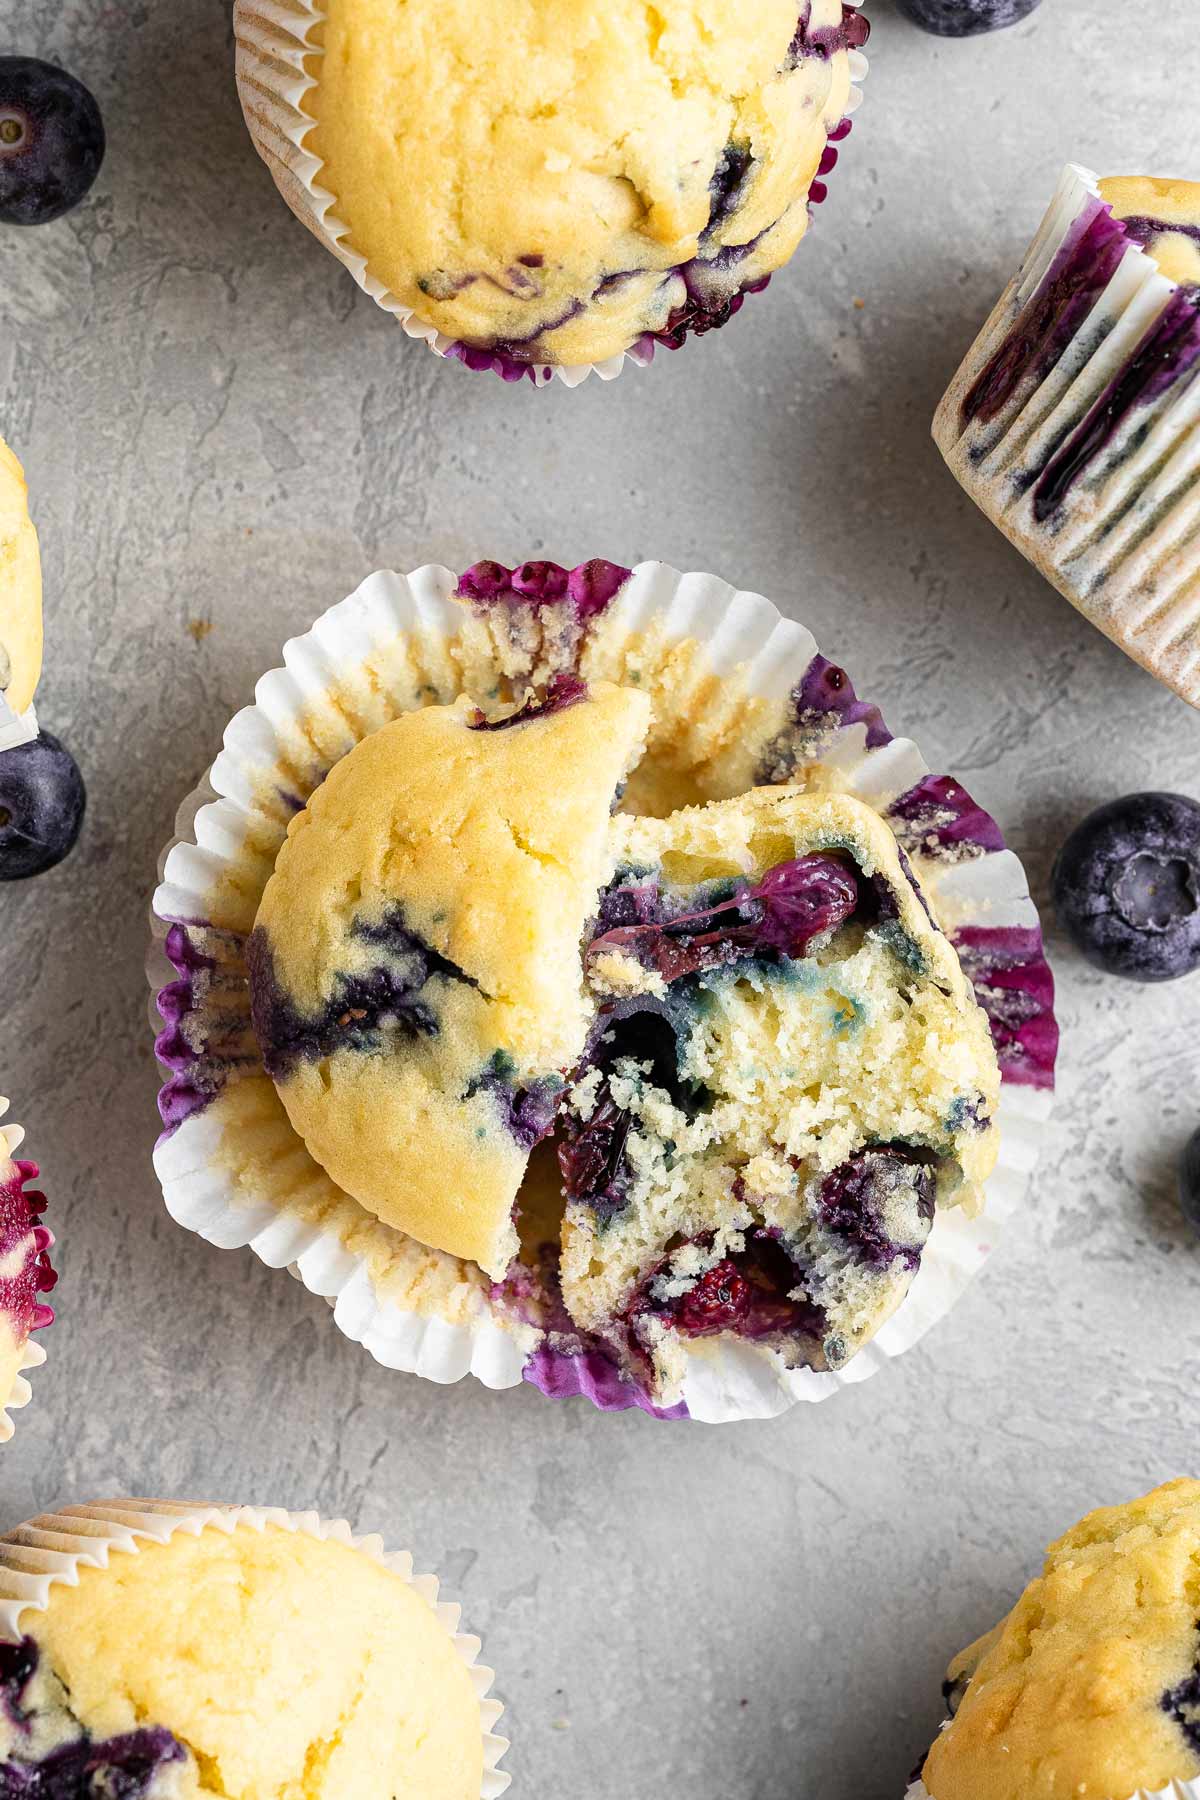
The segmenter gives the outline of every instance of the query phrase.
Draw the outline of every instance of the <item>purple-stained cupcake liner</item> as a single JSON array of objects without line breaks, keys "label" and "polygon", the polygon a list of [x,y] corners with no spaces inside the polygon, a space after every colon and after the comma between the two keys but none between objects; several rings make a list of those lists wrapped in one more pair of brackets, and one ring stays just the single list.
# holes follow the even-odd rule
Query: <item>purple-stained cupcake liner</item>
[{"label": "purple-stained cupcake liner", "polygon": [[948,465],[970,497],[1059,591],[1113,642],[1193,705],[1200,706],[1200,291],[1171,281],[1145,246],[1146,221],[1115,219],[1091,172],[1071,164],[1020,269],[964,360],[937,410],[932,433]]},{"label": "purple-stained cupcake liner", "polygon": [[[470,1372],[495,1388],[528,1381],[552,1397],[581,1393],[605,1410],[658,1410],[547,1299],[540,1272],[522,1268],[505,1283],[456,1291],[454,1316],[426,1315],[386,1297],[371,1275],[361,1233],[412,1246],[345,1198],[333,1222],[231,1185],[220,1156],[227,1097],[268,1089],[250,1025],[242,951],[257,899],[236,928],[206,924],[205,896],[233,858],[251,858],[238,887],[261,893],[292,813],[354,741],[405,705],[455,698],[462,671],[448,651],[500,610],[512,641],[548,632],[558,666],[620,677],[619,659],[632,644],[691,642],[706,668],[766,707],[771,727],[753,780],[779,784],[817,761],[825,779],[868,802],[889,821],[936,917],[956,947],[992,1029],[1001,1068],[1000,1155],[982,1218],[969,1220],[953,1207],[939,1214],[920,1270],[904,1303],[842,1372],[785,1371],[773,1353],[744,1343],[700,1343],[691,1356],[682,1403],[665,1414],[713,1419],[765,1416],[863,1378],[913,1344],[956,1299],[1023,1198],[1049,1109],[1057,1044],[1052,983],[1024,873],[992,820],[952,777],[931,775],[912,743],[892,735],[877,708],[859,699],[846,672],[821,654],[809,633],[760,596],[738,592],[711,575],[683,576],[659,563],[630,571],[598,559],[568,572],[553,563],[477,564],[460,578],[441,568],[375,576],[285,649],[285,665],[259,682],[256,705],[237,716],[206,782],[183,808],[155,898],[151,982],[161,1023],[156,1048],[165,1068],[156,1164],[172,1216],[219,1245],[249,1244],[271,1266],[293,1265],[308,1287],[332,1300],[338,1325],[384,1363],[448,1382]],[[387,669],[407,646],[420,646],[427,672],[421,700],[390,702]],[[308,1158],[288,1126],[292,1151]]]},{"label": "purple-stained cupcake liner", "polygon": [[[518,341],[479,347],[452,338],[422,320],[368,270],[366,260],[350,246],[348,228],[336,217],[334,197],[321,185],[322,162],[303,146],[314,122],[302,103],[315,82],[305,65],[319,48],[309,39],[323,17],[317,0],[235,0],[234,15],[238,91],[250,136],[293,214],[347,267],[359,286],[400,324],[407,335],[424,341],[430,350],[475,372],[491,372],[510,384],[525,380],[540,388],[557,379],[572,389],[594,374],[604,381],[614,380],[626,366],[648,367],[659,348],[680,349],[687,339],[720,328],[740,311],[747,297],[766,289],[770,274],[743,282],[731,293],[723,279],[714,294],[713,275],[727,276],[755,247],[754,243],[723,249],[712,263],[700,258],[677,269],[663,271],[663,279],[681,275],[688,296],[660,329],[643,334],[627,350],[599,362],[567,366],[532,360]],[[868,64],[862,48],[871,30],[861,11],[862,0],[845,0],[840,28],[812,28],[812,0],[804,0],[789,56],[824,60],[841,51],[849,56],[850,85],[844,117],[830,130],[808,197],[810,209],[827,199],[827,183],[861,100]],[[626,278],[612,273],[602,286]],[[576,316],[583,303],[575,302],[570,316]],[[530,343],[546,333],[543,324]]]},{"label": "purple-stained cupcake liner", "polygon": [[[47,1203],[45,1194],[33,1186],[40,1173],[37,1163],[14,1155],[25,1137],[21,1126],[0,1124],[0,1270],[0,1312],[10,1323],[18,1353],[16,1369],[8,1396],[0,1394],[0,1443],[12,1437],[14,1426],[9,1414],[26,1406],[33,1395],[25,1373],[45,1363],[46,1351],[31,1335],[48,1327],[55,1318],[54,1309],[42,1298],[56,1286],[58,1277],[48,1257],[56,1238],[41,1219]],[[8,1102],[0,1098],[0,1118],[7,1110]]]},{"label": "purple-stained cupcake liner", "polygon": [[47,1610],[55,1583],[77,1585],[83,1568],[107,1569],[117,1559],[137,1554],[148,1545],[167,1546],[176,1535],[198,1537],[201,1533],[280,1530],[343,1546],[390,1570],[424,1601],[451,1642],[468,1675],[479,1706],[483,1769],[479,1800],[499,1800],[511,1784],[511,1775],[498,1767],[510,1744],[497,1730],[505,1707],[492,1692],[494,1672],[480,1662],[481,1639],[461,1630],[461,1607],[441,1599],[439,1578],[415,1573],[412,1554],[388,1550],[379,1535],[357,1535],[345,1520],[326,1520],[315,1512],[243,1505],[200,1504],[141,1498],[126,1498],[69,1506],[33,1518],[0,1537],[0,1642],[19,1643],[28,1631],[28,1614]]}]

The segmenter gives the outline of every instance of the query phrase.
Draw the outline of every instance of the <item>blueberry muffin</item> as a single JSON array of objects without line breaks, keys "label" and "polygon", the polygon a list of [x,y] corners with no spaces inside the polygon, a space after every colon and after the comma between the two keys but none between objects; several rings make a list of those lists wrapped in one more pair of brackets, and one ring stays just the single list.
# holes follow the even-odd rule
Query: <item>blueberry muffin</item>
[{"label": "blueberry muffin", "polygon": [[566,1204],[557,1274],[570,1329],[608,1345],[618,1365],[660,1405],[676,1405],[686,1364],[682,1341],[733,1334],[778,1349],[788,1366],[842,1367],[900,1302],[913,1278],[938,1204],[975,1207],[994,1158],[999,1073],[991,1037],[950,947],[925,910],[892,832],[861,802],[770,787],[659,819],[611,813],[627,771],[643,752],[651,708],[642,692],[558,676],[514,712],[493,717],[463,704],[406,715],[368,738],[338,764],[294,822],[262,899],[248,951],[254,1029],[289,1116],[313,1156],[361,1205],[435,1248],[471,1257],[498,1283],[519,1259],[522,1185],[532,1148],[557,1132]]},{"label": "blueberry muffin", "polygon": [[867,40],[867,21],[840,0],[761,0],[750,17],[735,0],[649,12],[633,0],[595,8],[585,0],[534,0],[517,13],[452,0],[329,0],[318,20],[302,0],[288,0],[307,75],[299,156],[282,145],[268,101],[280,87],[278,8],[268,16],[260,0],[239,0],[240,88],[251,132],[294,208],[349,262],[376,297],[407,310],[460,360],[514,377],[555,366],[581,368],[718,327],[793,254],[849,123],[850,52]]},{"label": "blueberry muffin", "polygon": [[[12,1436],[13,1426],[6,1409],[27,1403],[31,1392],[22,1372],[45,1360],[30,1335],[53,1322],[54,1311],[42,1298],[58,1281],[48,1256],[55,1238],[42,1221],[47,1197],[33,1185],[39,1174],[38,1164],[12,1156],[24,1136],[19,1127],[0,1125],[0,1442]],[[7,1102],[0,1099],[0,1116],[7,1110]]]},{"label": "blueberry muffin", "polygon": [[1108,637],[1192,704],[1200,704],[1200,220],[1200,183],[1142,178],[1096,179],[1072,167],[1015,278],[956,375],[934,418],[934,436],[953,473],[976,502],[1055,586]]},{"label": "blueberry muffin", "polygon": [[[480,1699],[469,1667],[436,1607],[388,1562],[341,1539],[249,1520],[245,1509],[189,1508],[119,1501],[35,1519],[0,1542],[4,1574],[30,1572],[6,1586],[19,1630],[0,1644],[0,1788],[6,1794],[66,1800],[199,1800],[234,1795],[277,1800],[481,1800],[485,1754]],[[44,1568],[51,1576],[44,1606],[13,1604],[10,1596]],[[132,1536],[128,1522],[163,1533],[165,1542]],[[173,1514],[188,1522],[167,1535],[162,1522]]]},{"label": "blueberry muffin", "polygon": [[607,834],[614,797],[645,739],[650,707],[642,694],[602,685],[589,694],[565,677],[512,713],[493,720],[466,704],[408,713],[366,739],[332,770],[294,822],[262,899],[248,954],[256,1036],[290,1118],[314,1157],[342,1187],[376,1215],[434,1248],[472,1259],[499,1280],[519,1248],[512,1213],[529,1150],[551,1127],[564,1074],[583,1047],[587,1025],[578,943],[612,863]]},{"label": "blueberry muffin", "polygon": [[[215,1242],[294,1264],[312,1289],[336,1300],[336,1323],[387,1365],[453,1381],[463,1375],[672,1416],[760,1416],[830,1391],[871,1340],[859,1373],[907,1347],[969,1281],[1020,1195],[1054,1077],[1053,983],[1020,866],[991,820],[952,777],[933,775],[796,622],[711,578],[595,560],[570,570],[545,561],[375,576],[317,628],[324,684],[314,689],[308,639],[271,682],[273,704],[234,721],[212,780],[222,799],[196,826],[205,846],[172,848],[154,904],[171,973],[156,979],[163,1129],[154,1158],[172,1216]],[[786,1036],[796,1071],[774,1104],[753,1082],[764,1031]],[[987,1231],[973,1222],[981,1182],[1010,1126],[1014,1152],[991,1189]],[[887,1315],[924,1270],[925,1300],[893,1325]],[[921,1049],[904,1031],[920,1017],[938,1022]],[[380,929],[402,903],[403,934]],[[798,1091],[808,1062],[816,1096]]]},{"label": "blueberry muffin", "polygon": [[602,894],[584,956],[589,988],[598,1010],[590,1042],[566,1096],[560,1154],[568,1202],[562,1231],[561,1292],[572,1321],[613,1345],[622,1363],[667,1405],[677,1400],[686,1365],[683,1343],[727,1333],[772,1346],[789,1366],[841,1368],[901,1302],[913,1279],[938,1205],[976,1208],[995,1159],[999,1074],[988,1028],[947,941],[932,922],[890,831],[869,808],[845,796],[819,797],[782,787],[656,819],[615,820],[616,874]]},{"label": "blueberry muffin", "polygon": [[1177,1479],[1132,1502],[1095,1510],[1048,1549],[1044,1567],[1000,1625],[954,1659],[945,1684],[953,1715],[935,1742],[921,1771],[924,1790],[932,1800],[1056,1800],[1067,1794],[1114,1800],[1200,1777],[1200,1651],[1195,1572],[1200,1555],[1200,1481]]},{"label": "blueberry muffin", "polygon": [[40,675],[42,652],[42,588],[37,534],[28,513],[26,483],[21,465],[8,446],[0,438],[0,696],[14,714],[23,714],[31,705]]}]

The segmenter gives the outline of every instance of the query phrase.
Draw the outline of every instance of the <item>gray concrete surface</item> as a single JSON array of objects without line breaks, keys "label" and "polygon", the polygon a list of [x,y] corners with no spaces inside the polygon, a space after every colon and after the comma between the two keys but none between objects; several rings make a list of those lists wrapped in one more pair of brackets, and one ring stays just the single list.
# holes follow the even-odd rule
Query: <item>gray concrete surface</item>
[{"label": "gray concrete surface", "polygon": [[245,138],[233,93],[228,0],[3,0],[0,46],[60,58],[92,83],[107,112],[111,150],[92,203],[40,232],[0,231],[0,427],[27,462],[46,561],[48,661],[39,710],[76,750],[92,792],[84,843],[61,870],[0,897],[0,1081],[44,1166],[63,1273],[48,1364],[0,1466],[0,1516],[7,1525],[55,1500],[124,1492],[314,1503],[410,1545],[466,1603],[508,1700],[515,1792],[532,1800],[893,1800],[937,1718],[941,1665],[1016,1593],[1045,1540],[1086,1508],[1200,1466],[1200,1250],[1173,1205],[1173,1160],[1197,1118],[1197,979],[1145,992],[1092,974],[1054,937],[1065,1038],[1057,1125],[1027,1214],[971,1295],[917,1352],[858,1390],[768,1424],[705,1430],[462,1384],[450,1392],[380,1370],[335,1331],[322,1303],[243,1253],[218,1253],[183,1235],[162,1212],[150,1165],[155,1082],[141,973],[147,894],[175,809],[282,642],[376,566],[657,555],[759,588],[805,619],[872,698],[1003,820],[1043,896],[1054,845],[1092,803],[1143,784],[1200,793],[1197,718],[1079,620],[960,497],[927,438],[940,389],[1023,248],[1067,156],[1120,172],[1186,173],[1199,65],[1193,0],[1158,0],[1150,34],[1115,0],[1049,0],[1029,23],[993,38],[949,45],[920,35],[877,0],[868,98],[811,237],[791,269],[727,331],[612,387],[535,394],[442,365],[405,339],[289,217]]}]

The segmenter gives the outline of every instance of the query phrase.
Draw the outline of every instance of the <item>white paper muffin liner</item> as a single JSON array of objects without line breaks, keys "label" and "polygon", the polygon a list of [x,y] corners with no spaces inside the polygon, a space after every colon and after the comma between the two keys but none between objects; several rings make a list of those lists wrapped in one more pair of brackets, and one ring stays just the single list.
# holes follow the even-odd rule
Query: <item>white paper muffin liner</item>
[{"label": "white paper muffin liner", "polygon": [[23,713],[18,714],[7,702],[4,695],[0,693],[0,753],[37,738],[39,729],[33,704]]},{"label": "white paper muffin liner", "polygon": [[[21,1349],[17,1372],[9,1396],[0,1408],[0,1443],[8,1442],[14,1434],[15,1424],[9,1415],[26,1407],[33,1397],[33,1390],[26,1376],[28,1372],[46,1363],[46,1352],[41,1343],[29,1335]],[[25,1137],[24,1128],[14,1122],[0,1124],[0,1169],[15,1156]],[[0,1120],[4,1117],[9,1105],[7,1098],[0,1097]]]},{"label": "white paper muffin liner", "polygon": [[[1166,378],[1173,352],[1150,334],[1171,328],[1190,334],[1187,296],[1110,213],[1089,170],[1070,164],[1025,259],[955,376],[935,415],[933,435],[953,474],[985,513],[1067,599],[1114,642],[1193,705],[1200,706],[1200,360]],[[1044,349],[1015,381],[997,364],[1001,353],[1040,338]],[[1127,386],[1137,358],[1141,388]]]},{"label": "white paper muffin liner", "polygon": [[[334,196],[319,182],[323,163],[303,145],[314,124],[301,102],[316,82],[304,66],[317,47],[309,40],[326,15],[319,0],[234,0],[237,85],[249,133],[290,210],[344,264],[362,290],[397,321],[409,337],[423,340],[429,349],[443,358],[456,348],[456,341],[421,319],[368,270],[366,259],[349,245],[349,228],[336,216]],[[534,385],[545,385],[555,377],[567,388],[577,387],[593,373],[606,383],[620,375],[627,364],[646,368],[654,358],[654,344],[638,345],[600,362],[575,365],[529,365]],[[848,120],[861,103],[868,62],[861,50],[848,51],[851,82],[845,116]]]},{"label": "white paper muffin liner", "polygon": [[[1048,1119],[1055,1035],[1038,921],[1021,864],[961,789],[952,786],[982,843],[962,844],[927,795],[946,791],[909,740],[889,736],[876,710],[858,702],[842,671],[832,670],[849,702],[813,751],[826,778],[894,817],[923,889],[958,950],[998,1033],[997,1017],[1012,1025],[1001,1052],[1000,1149],[983,1216],[971,1220],[955,1208],[939,1211],[912,1288],[896,1312],[841,1371],[787,1370],[773,1351],[741,1341],[703,1340],[691,1347],[683,1394],[687,1415],[710,1422],[771,1416],[866,1378],[914,1345],[957,1300],[1024,1199]],[[446,568],[426,567],[409,575],[377,572],[284,649],[284,664],[258,681],[255,703],[230,721],[219,758],[179,811],[174,838],[163,854],[152,911],[151,1022],[157,1032],[171,1013],[154,1002],[179,974],[163,952],[174,922],[208,919],[213,887],[240,857],[241,888],[251,916],[301,794],[269,811],[282,779],[295,785],[300,756],[312,757],[312,702],[337,687],[337,702],[325,708],[324,767],[401,708],[388,702],[386,668],[409,645],[417,645],[452,699],[461,683],[445,647],[462,631],[470,610],[452,599],[460,579]],[[385,1365],[447,1384],[470,1372],[492,1389],[540,1379],[535,1364],[542,1334],[473,1294],[471,1304],[419,1309],[386,1292],[373,1276],[372,1251],[414,1244],[339,1194],[340,1211],[308,1217],[237,1179],[223,1160],[221,1107],[186,1112],[161,1135],[154,1160],[167,1208],[176,1221],[221,1248],[248,1245],[269,1267],[291,1266],[309,1289],[331,1301],[337,1326]],[[735,676],[749,694],[776,700],[806,690],[815,671],[830,670],[810,633],[759,594],[737,591],[718,578],[648,563],[631,572],[605,615],[617,632],[699,643],[716,676]],[[288,1145],[296,1150],[295,1192],[322,1175],[288,1126]],[[604,1407],[643,1403],[579,1387]],[[1037,996],[1018,990],[1028,962]],[[170,1118],[171,1075],[164,1080],[164,1118]],[[247,844],[253,847],[253,876],[244,873]],[[1030,1077],[1026,1049],[1043,1064]],[[442,1268],[463,1266],[422,1251]],[[253,1074],[263,1080],[252,1042]]]},{"label": "white paper muffin liner", "polygon": [[439,1600],[439,1582],[436,1576],[414,1574],[411,1554],[386,1550],[379,1535],[356,1536],[344,1520],[325,1520],[316,1513],[237,1505],[185,1503],[142,1499],[121,1499],[77,1506],[38,1516],[0,1537],[0,1637],[18,1642],[23,1633],[22,1618],[30,1611],[46,1611],[55,1582],[77,1587],[82,1567],[107,1568],[112,1557],[138,1553],[144,1541],[164,1545],[179,1533],[196,1536],[209,1529],[224,1532],[276,1528],[339,1544],[355,1550],[401,1577],[430,1607],[468,1671],[479,1704],[484,1770],[479,1800],[500,1800],[512,1778],[498,1766],[510,1743],[495,1731],[503,1712],[502,1701],[490,1695],[494,1672],[479,1662],[480,1639],[459,1630],[461,1607]]}]

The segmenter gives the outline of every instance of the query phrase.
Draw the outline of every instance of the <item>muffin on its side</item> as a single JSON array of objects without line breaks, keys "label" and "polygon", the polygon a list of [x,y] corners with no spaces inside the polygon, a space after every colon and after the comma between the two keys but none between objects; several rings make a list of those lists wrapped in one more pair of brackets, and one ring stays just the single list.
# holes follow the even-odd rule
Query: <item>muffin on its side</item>
[{"label": "muffin on its side", "polygon": [[951,470],[971,497],[1043,574],[1101,631],[1193,705],[1200,705],[1200,183],[1128,177],[1099,182],[1085,170],[1070,166],[1026,259],[961,366],[936,412],[933,435]]},{"label": "muffin on its side", "polygon": [[0,1786],[6,1794],[130,1800],[202,1800],[236,1794],[267,1800],[491,1800],[508,1784],[494,1769],[504,1742],[489,1736],[500,1705],[484,1700],[491,1673],[473,1666],[478,1642],[457,1635],[457,1608],[438,1607],[432,1579],[412,1580],[410,1559],[384,1555],[375,1540],[354,1540],[345,1526],[325,1526],[312,1514],[118,1500],[40,1516],[0,1540]]},{"label": "muffin on its side", "polygon": [[[412,318],[442,352],[508,377],[546,378],[554,367],[582,370],[719,326],[795,252],[849,124],[852,53],[867,39],[867,21],[844,0],[760,0],[750,13],[735,0],[648,10],[637,0],[533,0],[517,10],[443,0],[329,0],[319,15],[310,0],[238,1],[239,87],[250,131],[290,205],[383,304]],[[280,42],[286,33],[309,84],[299,98]]]},{"label": "muffin on its side", "polygon": [[930,1751],[909,1800],[1058,1800],[1067,1794],[1114,1800],[1200,1777],[1200,1650],[1195,1573],[1200,1557],[1200,1481],[1177,1479],[1134,1501],[1093,1511],[1049,1548],[1042,1574],[1032,1581],[1006,1618],[952,1662],[945,1687],[954,1713]]},{"label": "muffin on its side", "polygon": [[575,1324],[612,1345],[622,1365],[667,1404],[678,1398],[689,1344],[724,1333],[773,1347],[790,1367],[840,1368],[873,1336],[910,1288],[938,1206],[978,1207],[995,1158],[999,1072],[988,1028],[948,942],[931,920],[890,830],[865,804],[850,798],[771,787],[662,819],[616,819],[617,873],[602,895],[584,962],[598,1017],[565,1104],[561,1156],[567,1199],[561,1269],[563,1301]]}]

